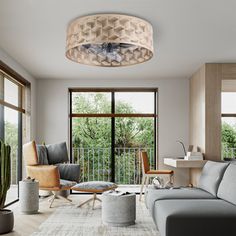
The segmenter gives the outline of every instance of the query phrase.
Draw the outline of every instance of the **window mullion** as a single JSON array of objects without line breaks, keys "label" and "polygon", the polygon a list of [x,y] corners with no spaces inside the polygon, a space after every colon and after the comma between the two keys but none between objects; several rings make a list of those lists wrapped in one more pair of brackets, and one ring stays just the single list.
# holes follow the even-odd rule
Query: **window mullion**
[{"label": "window mullion", "polygon": [[[111,177],[111,181],[114,182],[115,182],[115,117],[112,117],[111,120],[111,172],[112,170]],[[115,92],[111,92],[111,113],[114,114],[115,114]]]}]

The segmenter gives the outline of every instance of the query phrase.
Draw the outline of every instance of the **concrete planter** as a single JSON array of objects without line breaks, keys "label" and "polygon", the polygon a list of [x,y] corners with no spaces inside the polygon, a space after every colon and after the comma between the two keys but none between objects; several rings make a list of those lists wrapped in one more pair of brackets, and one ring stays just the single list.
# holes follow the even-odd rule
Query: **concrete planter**
[{"label": "concrete planter", "polygon": [[19,186],[20,192],[19,196],[20,204],[20,209],[22,213],[27,214],[34,214],[38,213],[39,205],[39,185],[38,181],[20,181]]},{"label": "concrete planter", "polygon": [[4,234],[8,233],[12,231],[14,226],[14,216],[12,211],[8,210],[3,209],[5,210],[0,210],[0,234]]}]

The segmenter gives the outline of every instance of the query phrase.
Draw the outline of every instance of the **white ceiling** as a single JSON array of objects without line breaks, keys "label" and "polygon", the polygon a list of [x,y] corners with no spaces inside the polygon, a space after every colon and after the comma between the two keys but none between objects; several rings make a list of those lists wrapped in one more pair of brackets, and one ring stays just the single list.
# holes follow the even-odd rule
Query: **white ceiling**
[{"label": "white ceiling", "polygon": [[[39,0],[0,0],[0,47],[16,60],[34,76],[40,79],[91,79],[104,78],[113,80],[122,78],[133,79],[187,78],[205,62],[236,62],[236,0],[230,0]],[[67,24],[73,19],[83,15],[95,13],[111,13],[125,13],[141,17],[151,22],[154,28],[154,39],[155,55],[151,60],[143,64],[120,68],[104,68],[81,65],[68,60],[65,56],[65,41]]]}]

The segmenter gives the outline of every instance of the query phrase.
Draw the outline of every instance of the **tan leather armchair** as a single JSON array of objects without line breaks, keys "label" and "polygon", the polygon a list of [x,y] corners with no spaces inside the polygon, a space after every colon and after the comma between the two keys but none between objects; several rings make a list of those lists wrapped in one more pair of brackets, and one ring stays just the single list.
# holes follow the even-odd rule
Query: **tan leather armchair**
[{"label": "tan leather armchair", "polygon": [[52,204],[56,198],[61,198],[71,202],[71,200],[67,198],[65,198],[57,194],[58,191],[65,190],[70,190],[72,186],[73,186],[77,183],[73,181],[64,180],[60,179],[60,175],[58,166],[52,165],[39,165],[38,162],[38,158],[37,154],[36,143],[33,141],[23,145],[23,154],[26,167],[26,169],[27,175],[39,181],[39,189],[44,190],[48,190],[53,192],[53,197],[49,200],[50,202],[50,206],[51,208]]}]

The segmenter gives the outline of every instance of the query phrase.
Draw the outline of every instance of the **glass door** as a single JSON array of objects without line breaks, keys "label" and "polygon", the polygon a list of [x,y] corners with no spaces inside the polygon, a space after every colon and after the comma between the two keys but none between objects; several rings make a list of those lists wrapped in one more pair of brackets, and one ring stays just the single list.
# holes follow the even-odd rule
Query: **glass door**
[{"label": "glass door", "polygon": [[11,146],[11,185],[9,191],[8,189],[5,205],[8,205],[18,199],[18,183],[21,178],[22,172],[22,137],[22,114],[25,112],[23,108],[22,98],[23,90],[23,85],[20,84],[1,72],[0,73],[0,139]]},{"label": "glass door", "polygon": [[115,92],[115,112],[118,117],[115,118],[115,167],[116,165],[115,178],[117,184],[128,184],[135,185],[141,183],[141,179],[142,171],[140,159],[140,151],[145,150],[148,152],[150,164],[155,169],[155,141],[155,93],[151,92]]},{"label": "glass door", "polygon": [[79,163],[81,167],[81,182],[97,180],[110,181],[111,177],[111,118],[105,114],[111,114],[111,93],[98,93],[94,92],[86,93],[83,92],[79,93],[76,92],[71,94],[72,104],[72,113],[74,114],[71,121],[72,129],[72,163]]},{"label": "glass door", "polygon": [[82,181],[98,180],[111,181],[121,184],[131,184],[135,185],[141,183],[141,172],[140,151],[144,150],[148,151],[150,164],[154,169],[156,167],[157,149],[157,111],[156,106],[157,94],[156,90],[141,91],[129,90],[102,90],[96,89],[92,90],[74,89],[70,89],[70,131],[71,161],[74,163],[79,163],[81,167],[81,177]]}]

